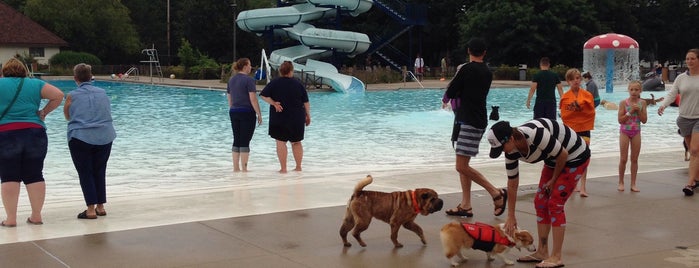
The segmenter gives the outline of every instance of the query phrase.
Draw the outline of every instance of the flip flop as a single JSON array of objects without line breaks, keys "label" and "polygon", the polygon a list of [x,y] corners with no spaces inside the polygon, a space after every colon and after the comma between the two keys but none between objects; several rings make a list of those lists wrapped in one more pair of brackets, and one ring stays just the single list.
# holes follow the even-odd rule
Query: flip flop
[{"label": "flip flop", "polygon": [[28,217],[26,221],[28,224],[37,225],[41,225],[44,223],[41,221],[36,221],[38,222],[31,221],[30,217],[29,219]]},{"label": "flip flop", "polygon": [[501,189],[500,192],[501,194],[497,197],[493,198],[493,201],[497,201],[502,199],[502,205],[500,206],[494,204],[495,206],[495,211],[497,211],[499,208],[500,210],[499,212],[494,212],[495,217],[496,216],[499,216],[503,214],[505,212],[508,198],[507,194],[507,190],[503,189]]},{"label": "flip flop", "polygon": [[522,263],[537,263],[542,262],[542,260],[530,254],[526,256],[518,258],[516,261]]},{"label": "flip flop", "polygon": [[446,211],[446,214],[452,216],[471,217],[475,216],[474,215],[472,212],[472,208],[466,209],[462,208],[460,204],[455,208]]},{"label": "flip flop", "polygon": [[3,220],[1,223],[0,221],[0,226],[4,227],[13,228],[11,227],[16,227],[16,224],[12,225],[13,224],[5,224]]},{"label": "flip flop", "polygon": [[555,268],[564,267],[565,265],[561,263],[555,263],[544,261],[543,261],[539,263],[534,267],[541,268]]}]

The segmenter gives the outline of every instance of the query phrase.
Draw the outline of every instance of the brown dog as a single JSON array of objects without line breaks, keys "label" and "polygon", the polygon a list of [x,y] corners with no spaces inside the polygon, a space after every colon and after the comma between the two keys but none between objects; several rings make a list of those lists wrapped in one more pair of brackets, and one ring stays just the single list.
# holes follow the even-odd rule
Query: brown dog
[{"label": "brown dog", "polygon": [[404,246],[396,240],[398,231],[401,226],[416,233],[420,238],[422,243],[427,244],[422,229],[414,221],[418,214],[427,215],[441,210],[443,202],[434,190],[426,188],[420,188],[413,190],[387,193],[375,191],[364,191],[363,188],[370,184],[374,179],[369,175],[356,185],[353,193],[348,203],[345,217],[342,225],[340,229],[340,235],[345,247],[350,247],[351,245],[347,240],[347,234],[350,230],[354,230],[352,234],[361,246],[365,248],[366,244],[360,237],[361,232],[367,229],[373,217],[383,221],[389,224],[391,228],[391,239],[396,248]]},{"label": "brown dog", "polygon": [[513,237],[508,236],[503,232],[504,223],[493,226],[481,223],[472,224],[466,223],[453,222],[444,225],[440,232],[440,237],[445,255],[451,262],[452,266],[457,266],[468,258],[463,255],[462,249],[475,249],[485,251],[489,261],[494,260],[494,256],[498,256],[504,262],[508,265],[513,265],[514,261],[507,259],[504,254],[508,252],[513,247],[518,249],[525,248],[532,253],[535,249],[533,237],[528,231],[517,229]]}]

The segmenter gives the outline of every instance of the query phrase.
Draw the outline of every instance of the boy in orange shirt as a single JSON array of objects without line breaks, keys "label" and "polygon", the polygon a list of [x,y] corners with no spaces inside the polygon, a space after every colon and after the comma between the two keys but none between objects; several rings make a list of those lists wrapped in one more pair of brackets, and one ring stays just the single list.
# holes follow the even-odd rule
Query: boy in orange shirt
[{"label": "boy in orange shirt", "polygon": [[[581,82],[582,78],[581,73],[578,69],[568,69],[565,75],[565,79],[570,87],[562,96],[560,102],[560,107],[561,117],[564,124],[572,129],[585,140],[588,145],[590,144],[590,131],[594,128],[595,114],[594,97],[590,92],[581,89]],[[586,170],[580,181],[580,197],[588,197],[585,185],[587,172]]]}]

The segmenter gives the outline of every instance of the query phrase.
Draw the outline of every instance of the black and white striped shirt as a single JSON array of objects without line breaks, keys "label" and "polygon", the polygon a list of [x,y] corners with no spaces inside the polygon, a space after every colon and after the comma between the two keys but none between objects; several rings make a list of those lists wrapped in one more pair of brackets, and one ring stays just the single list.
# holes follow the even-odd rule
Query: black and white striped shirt
[{"label": "black and white striped shirt", "polygon": [[505,154],[506,158],[506,166],[508,178],[513,179],[519,177],[519,172],[518,168],[519,160],[529,163],[535,163],[544,160],[546,165],[550,167],[555,167],[555,158],[565,149],[568,153],[566,167],[576,167],[586,162],[590,157],[590,151],[585,141],[572,129],[559,122],[544,118],[539,118],[527,122],[520,126],[516,127],[524,136],[529,147],[529,155],[523,155],[517,151]]}]

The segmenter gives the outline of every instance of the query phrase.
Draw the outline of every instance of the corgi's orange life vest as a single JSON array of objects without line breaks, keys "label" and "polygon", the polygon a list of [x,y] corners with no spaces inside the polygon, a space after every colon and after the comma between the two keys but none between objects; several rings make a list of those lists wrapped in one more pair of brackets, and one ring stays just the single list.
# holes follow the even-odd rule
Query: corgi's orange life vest
[{"label": "corgi's orange life vest", "polygon": [[495,244],[500,244],[514,247],[515,243],[509,240],[506,236],[500,235],[500,233],[495,231],[494,227],[490,225],[478,222],[474,224],[468,223],[461,223],[463,228],[470,236],[474,238],[474,242],[473,249],[482,250],[488,252],[492,251]]}]

